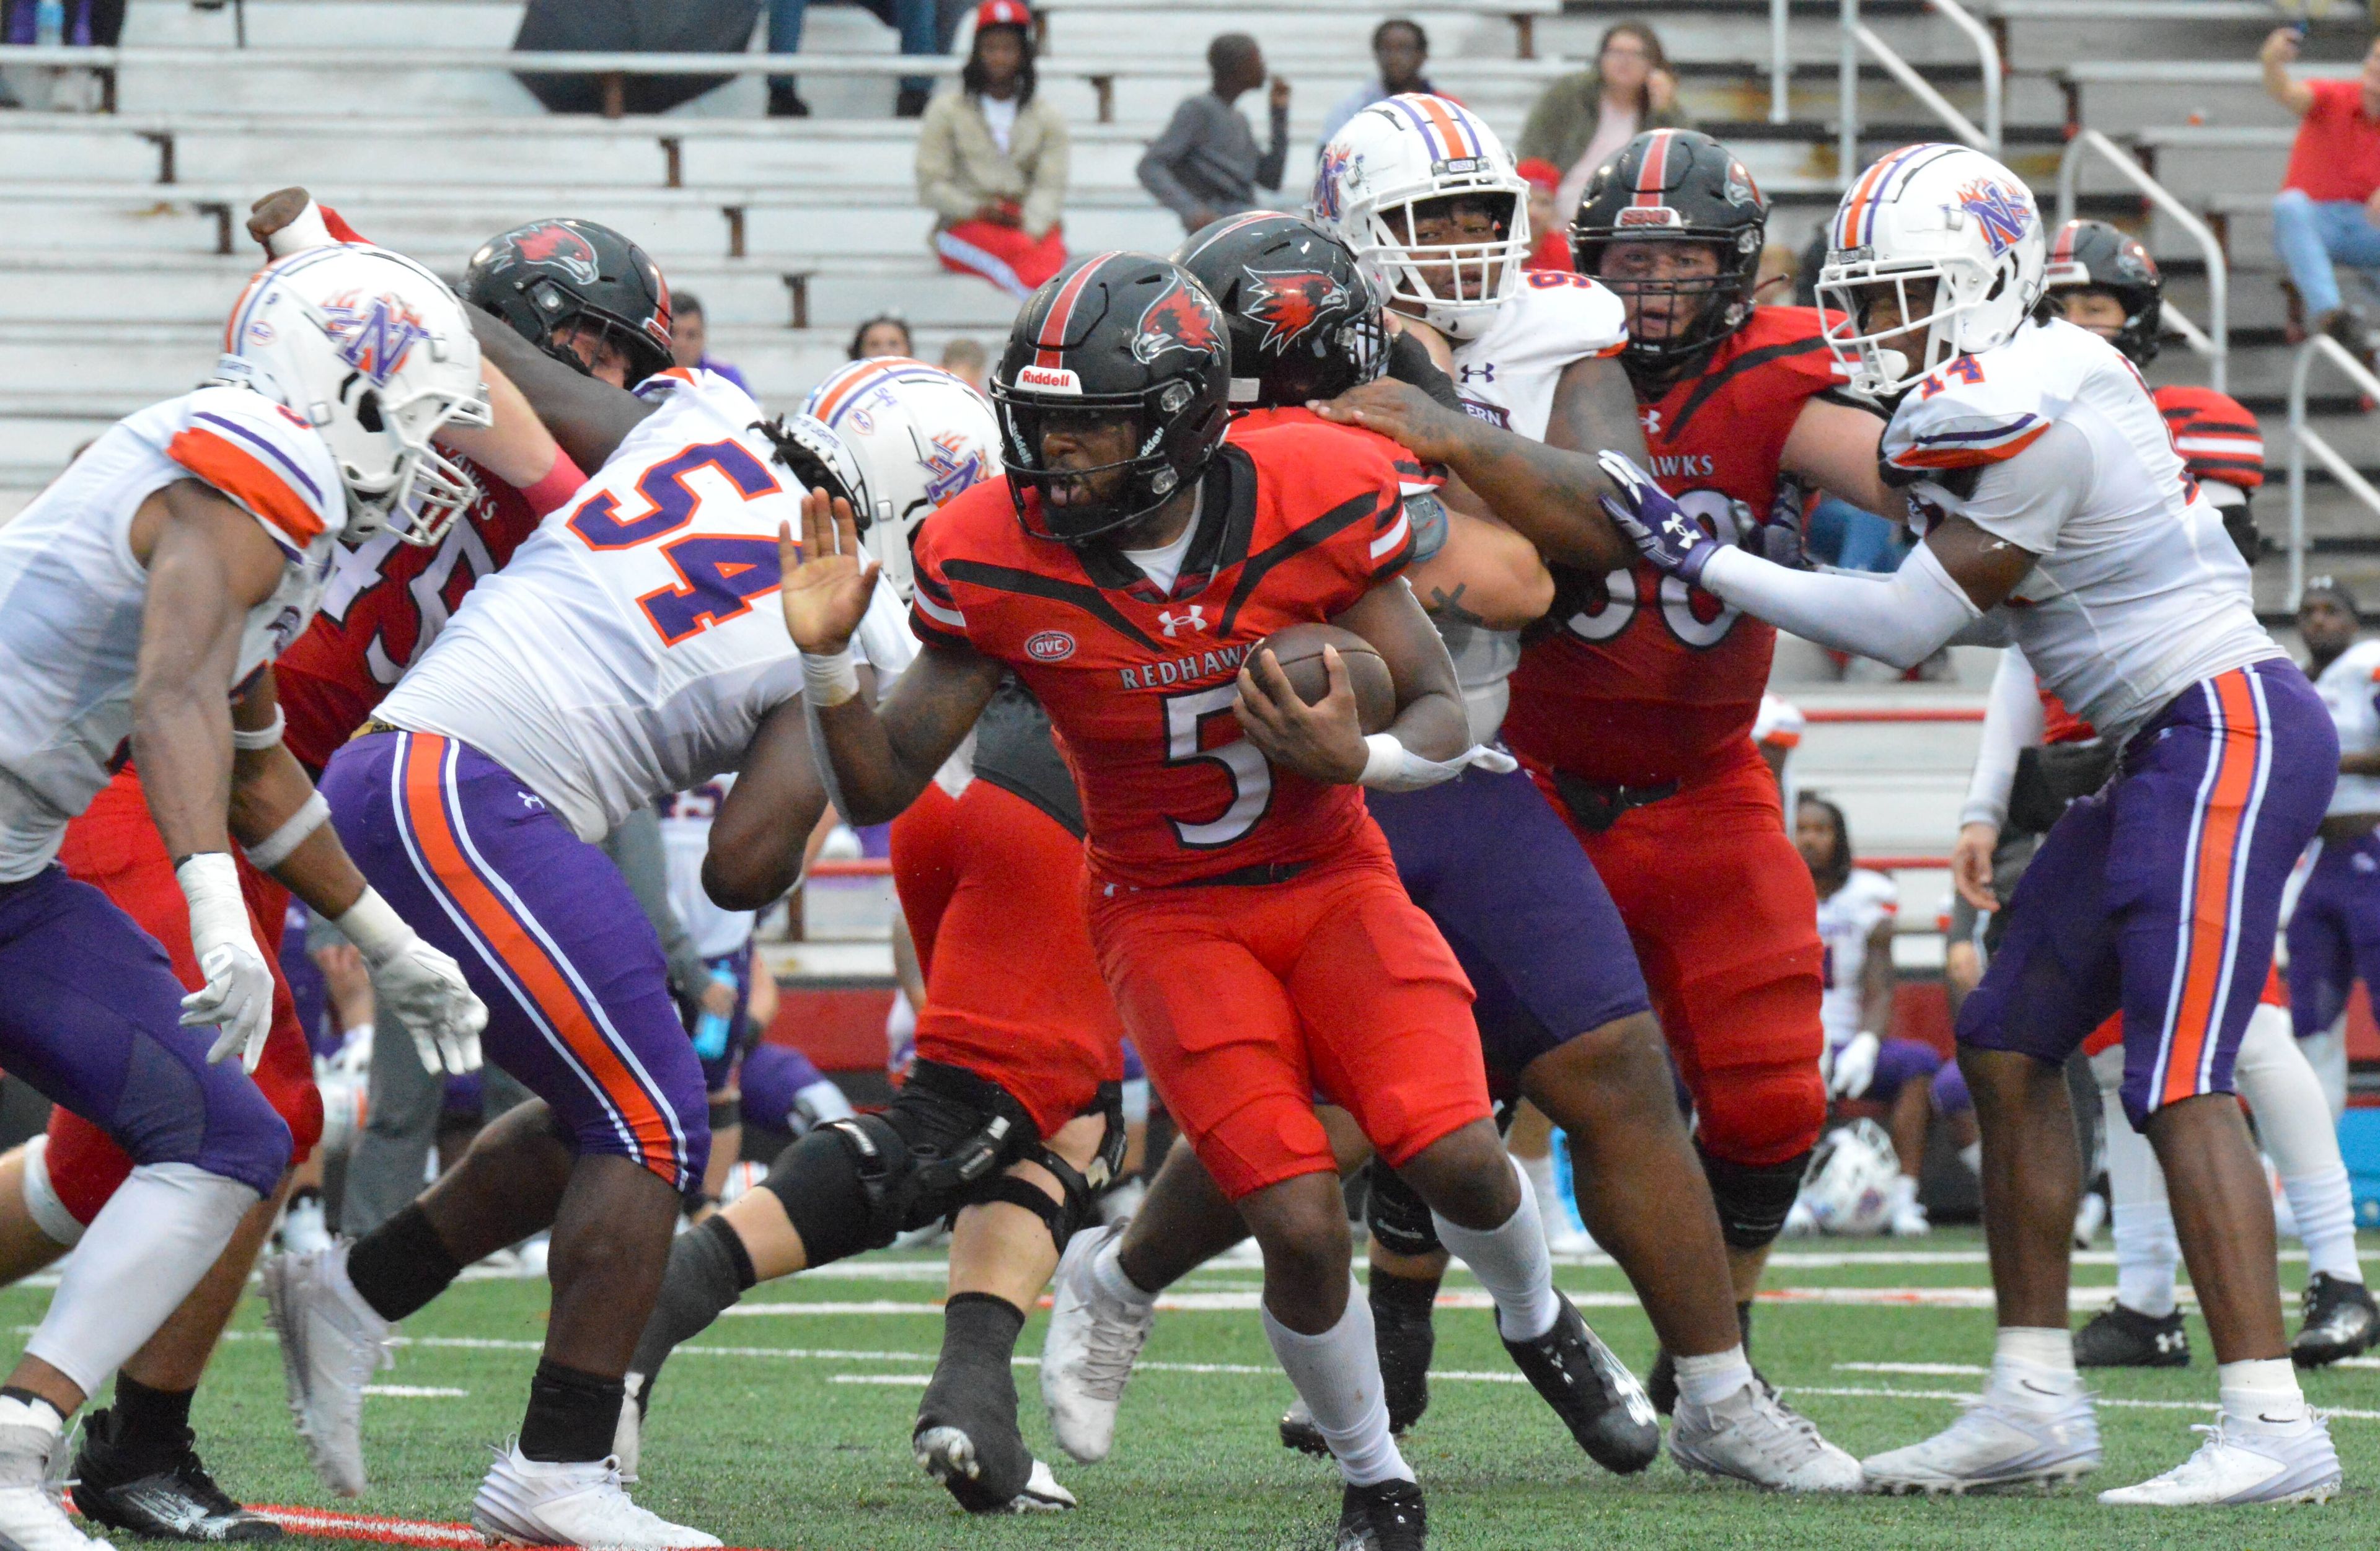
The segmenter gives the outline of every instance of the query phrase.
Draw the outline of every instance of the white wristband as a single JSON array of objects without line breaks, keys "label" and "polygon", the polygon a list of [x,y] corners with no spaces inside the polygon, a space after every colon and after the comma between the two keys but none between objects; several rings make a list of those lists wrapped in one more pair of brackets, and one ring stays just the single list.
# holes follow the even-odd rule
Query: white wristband
[{"label": "white wristband", "polygon": [[377,966],[408,947],[417,936],[377,891],[369,886],[350,909],[332,922],[358,950],[368,963]]},{"label": "white wristband", "polygon": [[187,856],[176,868],[176,877],[188,904],[194,947],[203,952],[208,946],[235,937],[253,936],[235,860],[227,852],[201,852]]},{"label": "white wristband", "polygon": [[847,646],[830,656],[803,651],[801,655],[806,697],[810,704],[822,708],[832,708],[856,697],[859,692],[856,660]]},{"label": "white wristband", "polygon": [[1366,736],[1366,762],[1357,783],[1368,787],[1381,787],[1392,781],[1410,757],[1410,751],[1392,734],[1385,732]]},{"label": "white wristband", "polygon": [[285,712],[276,703],[272,722],[265,728],[251,730],[234,728],[232,736],[235,748],[243,751],[259,751],[271,748],[283,741],[285,725]]},{"label": "white wristband", "polygon": [[315,790],[293,815],[262,841],[242,847],[250,864],[261,871],[271,872],[286,860],[311,834],[328,821],[332,813],[326,799]]}]

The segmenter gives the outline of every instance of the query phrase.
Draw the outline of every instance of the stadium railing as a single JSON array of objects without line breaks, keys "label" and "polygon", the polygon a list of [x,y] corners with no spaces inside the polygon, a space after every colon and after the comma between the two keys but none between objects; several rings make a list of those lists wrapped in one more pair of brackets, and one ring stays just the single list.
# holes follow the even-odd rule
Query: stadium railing
[{"label": "stadium railing", "polygon": [[2154,205],[2184,230],[2200,247],[2206,265],[2207,324],[2202,329],[2168,300],[2163,314],[2193,347],[2208,357],[2210,384],[2217,392],[2227,391],[2228,344],[2228,263],[2224,246],[2205,222],[2149,173],[2137,159],[2099,130],[2083,129],[2070,141],[2060,159],[2058,180],[2058,211],[2060,224],[2074,218],[2081,165],[2086,156],[2097,155],[2136,188]]},{"label": "stadium railing", "polygon": [[[1859,152],[1860,119],[1858,109],[1859,67],[1862,51],[1873,56],[1900,85],[1968,144],[1997,157],[2002,143],[2005,72],[2000,48],[1989,30],[1955,0],[1926,0],[1932,9],[1952,23],[1975,45],[1982,63],[1985,124],[1980,127],[1929,83],[1922,75],[1860,19],[1860,0],[1841,0],[1839,167],[1843,186],[1847,188],[1863,164]],[[1772,47],[1782,48],[1776,10],[1772,10]]]},{"label": "stadium railing", "polygon": [[2306,527],[2305,522],[2306,455],[2310,452],[2322,462],[2342,488],[2374,514],[2380,514],[2380,491],[2345,457],[2308,423],[2307,385],[2316,361],[2325,360],[2337,367],[2362,393],[2380,401],[2380,380],[2335,339],[2319,333],[2308,339],[2296,354],[2287,403],[2289,446],[2287,461],[2289,528],[2287,611],[2294,613],[2301,600],[2305,581]]}]

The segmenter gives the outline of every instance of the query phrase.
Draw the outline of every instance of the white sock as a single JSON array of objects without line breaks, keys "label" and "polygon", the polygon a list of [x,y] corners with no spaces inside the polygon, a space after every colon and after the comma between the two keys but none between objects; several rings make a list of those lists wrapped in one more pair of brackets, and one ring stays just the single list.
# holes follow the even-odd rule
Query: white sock
[{"label": "white sock", "polygon": [[2308,1410],[2293,1365],[2287,1357],[2218,1364],[2218,1396],[2224,1418],[2241,1422],[2286,1424],[2303,1420]]},{"label": "white sock", "polygon": [[92,1221],[25,1351],[56,1368],[89,1397],[158,1329],[218,1258],[242,1215],[261,1198],[247,1185],[185,1163],[138,1166]]},{"label": "white sock", "polygon": [[2001,1327],[1998,1330],[1989,1389],[2031,1410],[2049,1409],[2080,1391],[2081,1380],[2073,1363],[2071,1334],[2066,1327]]},{"label": "white sock", "polygon": [[1500,1226],[1485,1231],[1462,1228],[1433,1211],[1433,1220],[1441,1242],[1450,1252],[1461,1259],[1496,1302],[1500,1332],[1509,1340],[1523,1341],[1544,1336],[1560,1316],[1560,1303],[1552,1286],[1550,1256],[1527,1171],[1516,1164],[1512,1170],[1522,1197],[1513,1214]]},{"label": "white sock", "polygon": [[1963,1165],[1973,1173],[1979,1177],[1982,1159],[1982,1144],[1979,1140],[1959,1148],[1958,1155]]},{"label": "white sock", "polygon": [[1095,1254],[1091,1273],[1094,1281],[1105,1294],[1136,1307],[1145,1307],[1154,1301],[1158,1292],[1141,1289],[1120,1266],[1120,1250],[1123,1235],[1118,1234]]},{"label": "white sock", "polygon": [[1269,1308],[1260,1308],[1264,1328],[1277,1357],[1330,1448],[1345,1480],[1353,1485],[1369,1485],[1391,1479],[1415,1479],[1390,1435],[1370,1307],[1351,1277],[1345,1308],[1336,1325],[1319,1335],[1304,1335],[1281,1325]]},{"label": "white sock", "polygon": [[0,1426],[18,1425],[36,1427],[54,1436],[63,1432],[64,1419],[50,1403],[38,1398],[23,1400],[9,1396],[0,1396]]},{"label": "white sock", "polygon": [[2308,1275],[2325,1274],[2339,1279],[2362,1283],[2364,1279],[2356,1254],[2354,1206],[2349,1174],[2342,1164],[2321,1173],[2298,1177],[2284,1176],[2281,1182],[2309,1258]]},{"label": "white sock", "polygon": [[1674,1358],[1674,1370],[1681,1401],[1708,1407],[1745,1387],[1755,1378],[1741,1343],[1718,1353]]},{"label": "white sock", "polygon": [[1557,1224],[1567,1225],[1553,1157],[1549,1153],[1545,1157],[1532,1158],[1512,1155],[1532,1189],[1542,1219],[1551,1226]]},{"label": "white sock", "polygon": [[2161,1197],[2149,1203],[2119,1203],[2112,1213],[2118,1273],[2117,1298],[2122,1306],[2160,1319],[2172,1313],[2176,1305],[2176,1283],[2180,1255],[2177,1234],[2168,1202]]}]

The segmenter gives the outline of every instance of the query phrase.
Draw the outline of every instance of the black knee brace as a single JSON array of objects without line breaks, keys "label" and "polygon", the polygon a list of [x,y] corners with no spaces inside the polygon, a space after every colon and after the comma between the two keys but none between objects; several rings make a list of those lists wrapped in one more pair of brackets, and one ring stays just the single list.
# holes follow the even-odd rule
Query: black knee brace
[{"label": "black knee brace", "polygon": [[709,1125],[713,1132],[741,1126],[743,1119],[740,1096],[714,1097],[709,1100]]},{"label": "black knee brace", "polygon": [[908,1143],[883,1115],[865,1114],[828,1123],[802,1137],[782,1154],[759,1186],[777,1195],[803,1243],[808,1264],[816,1266],[889,1244],[901,1230],[901,1205],[912,1167]]},{"label": "black knee brace", "polygon": [[1371,1234],[1382,1246],[1399,1254],[1415,1256],[1429,1254],[1442,1249],[1429,1207],[1377,1154],[1366,1165],[1368,1181],[1366,1206],[1366,1221]]},{"label": "black knee brace", "polygon": [[1725,1241],[1732,1249],[1748,1250],[1765,1248],[1779,1236],[1799,1191],[1811,1155],[1807,1152],[1782,1163],[1762,1166],[1739,1164],[1713,1157],[1696,1146],[1712,1192]]}]

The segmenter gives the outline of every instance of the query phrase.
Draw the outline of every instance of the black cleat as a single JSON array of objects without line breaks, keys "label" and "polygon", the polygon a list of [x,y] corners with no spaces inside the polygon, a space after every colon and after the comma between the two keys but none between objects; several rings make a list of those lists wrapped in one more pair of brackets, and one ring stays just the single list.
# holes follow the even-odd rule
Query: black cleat
[{"label": "black cleat", "polygon": [[203,1543],[269,1542],[283,1539],[282,1526],[243,1507],[218,1487],[196,1454],[189,1432],[184,1432],[177,1452],[137,1457],[120,1445],[115,1414],[103,1408],[90,1415],[74,1464],[74,1506],[88,1521],[142,1538]]},{"label": "black cleat", "polygon": [[1345,1485],[1342,1496],[1342,1509],[1334,1542],[1334,1551],[1421,1551],[1427,1543],[1426,1507],[1422,1491],[1415,1482],[1394,1479],[1368,1486]]},{"label": "black cleat", "polygon": [[1047,1465],[1033,1457],[1020,1434],[1012,1370],[1003,1354],[967,1349],[955,1357],[947,1346],[922,1400],[912,1436],[916,1460],[970,1513],[995,1514],[1073,1509],[1077,1499],[1056,1482]]},{"label": "black cleat", "polygon": [[2318,1273],[2312,1278],[2303,1294],[2301,1328],[2290,1345],[2292,1361],[2301,1368],[2321,1367],[2359,1353],[2380,1343],[2380,1308],[2365,1285]]},{"label": "black cleat", "polygon": [[1672,1415],[1679,1397],[1674,1358],[1667,1350],[1660,1350],[1644,1383],[1647,1397],[1658,1415],[1666,1417]]},{"label": "black cleat", "polygon": [[1550,1331],[1534,1340],[1504,1343],[1519,1368],[1562,1421],[1584,1450],[1605,1469],[1625,1475],[1646,1468],[1659,1453],[1661,1436],[1656,1412],[1644,1389],[1630,1372],[1591,1331],[1568,1298],[1557,1292],[1562,1313]]},{"label": "black cleat", "polygon": [[2073,1339],[2074,1358],[2077,1367],[2187,1367],[2192,1363],[2184,1317],[2178,1308],[2165,1317],[2151,1316],[2113,1301],[2084,1325]]},{"label": "black cleat", "polygon": [[[1431,1303],[1414,1304],[1390,1297],[1371,1297],[1370,1304],[1391,1434],[1401,1435],[1419,1421],[1429,1404],[1427,1374],[1434,1354],[1435,1336]],[[1435,1283],[1426,1285],[1434,1298]],[[1376,1283],[1384,1273],[1374,1272]]]}]

